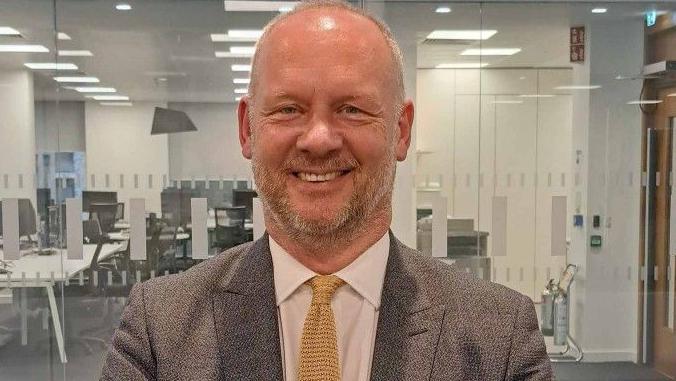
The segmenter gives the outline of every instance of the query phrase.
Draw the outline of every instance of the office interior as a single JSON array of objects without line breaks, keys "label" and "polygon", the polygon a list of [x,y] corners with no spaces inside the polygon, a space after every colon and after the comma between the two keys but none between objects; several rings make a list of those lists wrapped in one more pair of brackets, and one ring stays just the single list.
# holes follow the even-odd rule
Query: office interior
[{"label": "office interior", "polygon": [[[676,5],[672,2],[454,2],[412,1],[354,1],[388,23],[404,55],[406,92],[416,103],[416,119],[409,159],[397,165],[392,230],[405,243],[484,279],[505,285],[533,298],[558,380],[664,380],[676,378],[676,255],[671,217],[672,132],[676,124]],[[0,380],[96,380],[105,352],[131,286],[137,282],[186,270],[223,250],[259,237],[264,229],[249,162],[241,156],[237,134],[236,101],[247,92],[252,49],[265,23],[296,5],[292,2],[140,0],[132,1],[0,0],[0,193],[3,248],[0,252]]]}]

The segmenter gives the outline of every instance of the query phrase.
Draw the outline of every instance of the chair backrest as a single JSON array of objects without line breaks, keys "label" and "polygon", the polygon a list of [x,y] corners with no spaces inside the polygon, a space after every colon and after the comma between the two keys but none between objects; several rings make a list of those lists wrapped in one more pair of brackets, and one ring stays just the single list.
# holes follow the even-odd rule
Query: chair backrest
[{"label": "chair backrest", "polygon": [[117,205],[116,215],[115,218],[117,220],[115,221],[124,219],[124,203],[120,202],[118,202]]},{"label": "chair backrest", "polygon": [[227,226],[228,224],[228,218],[226,210],[228,208],[222,207],[215,207],[214,210],[215,225],[218,226]]},{"label": "chair backrest", "polygon": [[95,220],[89,220],[83,221],[83,236],[86,243],[98,244],[101,241],[103,234],[101,230],[100,225],[98,220],[94,219]]},{"label": "chair backrest", "polygon": [[95,219],[99,222],[101,229],[103,233],[107,233],[112,231],[115,223],[118,205],[117,203],[91,203],[89,208],[90,212],[90,219]]},{"label": "chair backrest", "polygon": [[247,213],[247,210],[245,206],[238,206],[232,207],[225,208],[226,214],[229,220],[229,225],[234,225],[239,226],[243,228]]},{"label": "chair backrest", "polygon": [[221,249],[225,249],[233,247],[243,243],[243,229],[238,225],[234,225],[230,226],[216,226],[214,230],[214,245]]}]

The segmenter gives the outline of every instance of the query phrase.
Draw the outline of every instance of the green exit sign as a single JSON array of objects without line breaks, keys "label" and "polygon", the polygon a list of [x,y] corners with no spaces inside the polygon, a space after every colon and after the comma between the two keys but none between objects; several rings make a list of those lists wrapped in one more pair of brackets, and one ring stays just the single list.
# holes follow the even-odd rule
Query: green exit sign
[{"label": "green exit sign", "polygon": [[653,11],[647,11],[646,14],[646,25],[647,27],[651,27],[655,25],[657,16],[656,11],[652,10]]},{"label": "green exit sign", "polygon": [[601,247],[602,245],[602,236],[598,235],[592,235],[590,238],[590,246],[593,247]]}]

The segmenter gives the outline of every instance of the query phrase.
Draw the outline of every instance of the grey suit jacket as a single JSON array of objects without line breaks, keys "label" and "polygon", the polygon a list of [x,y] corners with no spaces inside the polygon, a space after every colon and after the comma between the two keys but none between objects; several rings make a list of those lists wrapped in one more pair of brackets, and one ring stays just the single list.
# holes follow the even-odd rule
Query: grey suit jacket
[{"label": "grey suit jacket", "polygon": [[[267,235],[257,241],[233,248],[181,274],[164,276],[136,285],[131,292],[119,327],[115,333],[103,367],[101,380],[283,380],[272,262]],[[464,380],[552,380],[552,374],[543,339],[539,331],[533,304],[529,298],[507,288],[477,279],[407,247],[392,236],[374,348],[371,380]]]}]

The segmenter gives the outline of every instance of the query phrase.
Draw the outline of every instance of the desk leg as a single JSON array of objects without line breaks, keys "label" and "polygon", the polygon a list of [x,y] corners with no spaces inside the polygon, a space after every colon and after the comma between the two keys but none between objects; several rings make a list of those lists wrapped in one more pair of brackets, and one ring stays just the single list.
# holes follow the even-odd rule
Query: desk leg
[{"label": "desk leg", "polygon": [[48,296],[49,300],[52,319],[60,357],[62,363],[67,363],[63,336],[57,307],[54,292],[52,284],[45,286]]},{"label": "desk leg", "polygon": [[26,288],[21,288],[20,293],[20,303],[21,337],[21,345],[26,347],[27,343],[27,293]]}]

